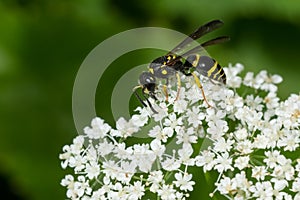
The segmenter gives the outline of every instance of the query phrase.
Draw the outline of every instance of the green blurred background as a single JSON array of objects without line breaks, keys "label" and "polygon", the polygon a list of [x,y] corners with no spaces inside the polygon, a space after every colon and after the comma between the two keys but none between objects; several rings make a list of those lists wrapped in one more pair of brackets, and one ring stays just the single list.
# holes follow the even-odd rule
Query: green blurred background
[{"label": "green blurred background", "polygon": [[[200,25],[212,19],[222,19],[226,24],[216,35],[227,34],[232,38],[229,43],[217,46],[209,49],[210,54],[225,66],[229,63],[235,63],[239,62],[245,65],[246,70],[257,72],[266,68],[270,73],[283,75],[284,81],[280,86],[279,96],[284,99],[291,93],[299,93],[299,85],[300,1],[252,0],[217,0],[213,1],[191,0],[186,1],[176,0],[145,1],[131,0],[54,0],[50,1],[34,0],[0,0],[0,166],[0,183],[1,199],[29,199],[36,200],[65,199],[65,189],[60,186],[60,181],[66,173],[60,167],[58,156],[63,145],[71,143],[72,139],[77,135],[72,117],[72,88],[76,73],[84,59],[91,50],[102,41],[115,34],[128,29],[146,26],[166,27],[188,34]],[[97,92],[96,99],[97,113],[113,126],[114,122],[110,109],[110,98],[113,86],[121,76],[133,66],[145,63],[150,61],[161,52],[148,50],[130,53],[116,61],[105,73],[101,81],[104,86]],[[206,196],[211,190],[206,185],[203,177],[203,183],[198,184],[193,196],[197,198],[197,193]],[[133,99],[133,105],[138,104]]]}]

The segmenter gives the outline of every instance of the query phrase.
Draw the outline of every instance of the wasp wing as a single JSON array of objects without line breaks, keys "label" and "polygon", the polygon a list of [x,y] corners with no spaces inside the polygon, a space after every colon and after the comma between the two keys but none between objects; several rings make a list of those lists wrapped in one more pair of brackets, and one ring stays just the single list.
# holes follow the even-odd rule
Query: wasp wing
[{"label": "wasp wing", "polygon": [[184,48],[186,46],[193,41],[198,39],[203,36],[211,32],[216,29],[221,27],[224,23],[222,21],[218,20],[213,20],[201,26],[191,34],[184,40],[180,43],[167,54],[175,54],[180,50]]},{"label": "wasp wing", "polygon": [[227,36],[221,36],[207,41],[197,46],[181,55],[176,57],[177,58],[170,60],[167,64],[167,65],[171,66],[179,60],[192,54],[201,52],[201,51],[205,50],[205,47],[217,44],[226,42],[230,40],[231,39]]},{"label": "wasp wing", "polygon": [[192,54],[196,53],[200,51],[203,51],[205,47],[217,44],[226,42],[230,40],[231,39],[227,36],[220,36],[222,37],[218,37],[205,42],[194,48],[181,55],[181,57],[185,57]]}]

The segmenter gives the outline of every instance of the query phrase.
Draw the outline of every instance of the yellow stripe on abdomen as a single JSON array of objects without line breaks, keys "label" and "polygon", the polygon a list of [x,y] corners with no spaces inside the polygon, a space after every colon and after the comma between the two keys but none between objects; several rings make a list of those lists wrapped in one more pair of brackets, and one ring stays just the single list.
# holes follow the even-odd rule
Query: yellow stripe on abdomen
[{"label": "yellow stripe on abdomen", "polygon": [[214,65],[212,66],[214,67],[212,67],[207,71],[207,75],[210,79],[211,74],[215,71],[218,65],[218,64],[216,61]]},{"label": "yellow stripe on abdomen", "polygon": [[215,74],[214,73],[213,79],[216,79],[217,75],[221,73],[222,69],[221,67],[218,72]]}]

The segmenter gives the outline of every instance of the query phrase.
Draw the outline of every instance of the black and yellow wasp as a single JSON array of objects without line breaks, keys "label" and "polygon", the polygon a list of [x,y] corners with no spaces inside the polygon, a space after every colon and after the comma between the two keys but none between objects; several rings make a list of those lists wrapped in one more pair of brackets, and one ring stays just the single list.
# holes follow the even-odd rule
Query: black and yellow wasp
[{"label": "black and yellow wasp", "polygon": [[[145,107],[149,106],[154,113],[157,113],[148,99],[150,97],[156,100],[155,91],[157,87],[156,78],[165,79],[167,84],[169,78],[176,76],[177,80],[177,96],[175,100],[177,100],[180,92],[181,82],[179,72],[187,76],[193,76],[197,85],[201,90],[205,102],[207,103],[208,107],[211,107],[206,98],[200,80],[194,72],[195,71],[208,78],[219,83],[226,84],[226,76],[223,69],[216,60],[208,56],[199,54],[205,47],[224,42],[229,40],[229,37],[225,36],[218,37],[205,42],[195,47],[180,55],[177,53],[193,41],[198,39],[208,33],[222,26],[223,22],[219,20],[213,20],[200,27],[191,34],[168,53],[164,56],[162,56],[152,61],[148,68],[150,70],[142,73],[139,78],[139,85],[132,90],[138,99]],[[142,94],[147,103],[147,105],[136,91],[139,87],[142,89]],[[163,90],[166,96],[166,100],[168,100],[167,86],[163,85]]]}]

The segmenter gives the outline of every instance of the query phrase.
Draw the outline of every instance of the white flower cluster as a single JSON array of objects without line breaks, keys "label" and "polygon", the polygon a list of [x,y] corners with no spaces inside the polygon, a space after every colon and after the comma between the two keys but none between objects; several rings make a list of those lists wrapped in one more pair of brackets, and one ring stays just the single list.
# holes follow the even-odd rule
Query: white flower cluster
[{"label": "white flower cluster", "polygon": [[[74,199],[94,200],[99,199],[128,199],[132,200],[153,197],[164,200],[187,199],[190,195],[196,182],[201,181],[189,171],[192,166],[200,168],[205,172],[212,171],[218,172],[219,176],[215,183],[216,187],[211,196],[217,192],[229,199],[300,199],[300,160],[299,156],[300,132],[300,95],[292,94],[286,101],[281,101],[277,96],[277,84],[283,80],[279,75],[269,75],[266,71],[262,71],[258,74],[247,73],[243,79],[239,74],[243,69],[242,65],[238,64],[224,69],[227,76],[227,86],[221,86],[205,79],[203,85],[207,100],[213,106],[209,108],[203,101],[203,97],[192,77],[182,77],[182,84],[179,97],[175,102],[177,91],[176,86],[168,88],[169,98],[167,103],[162,92],[158,92],[158,102],[149,99],[158,113],[154,114],[149,108],[138,107],[135,114],[128,121],[121,117],[116,123],[116,128],[112,127],[99,118],[92,119],[91,126],[84,129],[84,135],[77,136],[71,145],[63,146],[63,152],[60,156],[63,168],[72,168],[75,172],[66,176],[60,183],[67,188],[67,198]],[[146,134],[148,138],[137,140],[142,142],[132,144],[132,139],[142,133]]]}]

